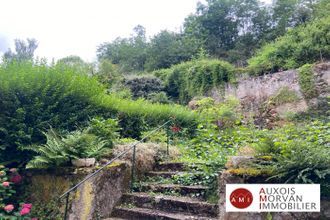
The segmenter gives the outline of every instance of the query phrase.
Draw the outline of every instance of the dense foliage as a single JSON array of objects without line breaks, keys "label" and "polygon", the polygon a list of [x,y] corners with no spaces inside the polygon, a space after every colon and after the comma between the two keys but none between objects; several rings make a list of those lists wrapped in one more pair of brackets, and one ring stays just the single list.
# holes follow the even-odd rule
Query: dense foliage
[{"label": "dense foliage", "polygon": [[101,44],[98,48],[98,58],[110,60],[114,64],[118,64],[120,68],[124,72],[129,72],[150,71],[164,68],[168,68],[173,65],[196,58],[201,50],[205,50],[210,56],[223,59],[233,63],[239,66],[244,66],[247,59],[253,56],[254,52],[264,44],[269,42],[285,34],[288,29],[294,27],[304,24],[316,18],[326,15],[327,0],[318,0],[314,1],[306,0],[278,0],[271,4],[265,4],[259,0],[208,0],[198,4],[194,13],[185,18],[182,30],[177,33],[166,30],[163,30],[148,40],[146,36],[146,31],[144,27],[139,25],[134,28],[132,36],[128,38],[118,38],[114,41]]},{"label": "dense foliage", "polygon": [[254,144],[258,154],[264,156],[270,156],[273,158],[272,163],[264,168],[272,170],[272,174],[270,179],[287,183],[321,183],[322,196],[326,197],[330,197],[330,187],[329,183],[330,179],[330,152],[329,147],[330,141],[329,129],[330,123],[323,121],[313,121],[303,125],[298,124],[285,126],[272,131],[259,131],[260,135],[259,142]]},{"label": "dense foliage", "polygon": [[151,94],[154,93],[158,93],[162,91],[164,89],[163,82],[159,79],[157,77],[151,76],[139,76],[137,77],[131,77],[125,80],[125,86],[129,88],[131,91],[133,99],[134,98],[139,98],[137,97],[146,98]]},{"label": "dense foliage", "polygon": [[39,142],[44,140],[42,131],[51,126],[58,129],[69,130],[74,130],[77,125],[86,121],[89,117],[97,113],[92,100],[98,95],[103,94],[103,88],[94,80],[82,75],[77,75],[71,68],[49,67],[43,64],[37,65],[33,65],[29,63],[12,63],[4,65],[0,68],[0,104],[1,108],[0,115],[0,131],[1,135],[0,146],[0,158],[3,160],[17,159],[26,157],[19,151],[17,151],[17,147]]},{"label": "dense foliage", "polygon": [[113,147],[114,140],[118,137],[117,132],[118,129],[116,121],[112,119],[104,120],[96,118],[91,120],[90,125],[82,130],[77,130],[61,136],[52,129],[44,133],[46,137],[46,143],[38,146],[34,145],[22,148],[26,150],[34,151],[37,155],[27,164],[26,168],[42,168],[57,167],[65,165],[70,165],[69,163],[72,159],[89,158],[97,158]]},{"label": "dense foliage", "polygon": [[172,66],[170,69],[155,71],[154,74],[164,80],[167,93],[172,98],[182,103],[185,103],[191,100],[194,96],[207,94],[206,93],[214,87],[218,87],[222,85],[226,82],[228,82],[234,78],[234,68],[228,63],[223,61],[217,60],[200,59],[191,61]]},{"label": "dense foliage", "polygon": [[[0,69],[0,104],[1,108],[0,115],[0,157],[3,161],[17,159],[28,159],[27,154],[18,150],[18,146],[24,146],[44,142],[45,138],[42,132],[51,127],[60,130],[65,130],[69,131],[76,130],[77,126],[85,125],[90,118],[96,115],[101,115],[107,117],[118,117],[120,126],[122,127],[121,134],[125,136],[130,136],[139,137],[140,133],[148,126],[156,126],[172,117],[176,117],[179,122],[184,124],[193,126],[196,116],[183,107],[170,105],[155,104],[142,100],[133,101],[128,99],[123,99],[119,98],[114,95],[106,95],[104,87],[94,79],[84,74],[77,73],[75,68],[71,68],[66,65],[62,65],[48,66],[44,64],[20,63],[4,63]],[[139,126],[132,126],[126,121],[139,121]],[[125,132],[129,130],[134,133]]]},{"label": "dense foliage", "polygon": [[308,63],[312,63],[321,60],[330,58],[330,41],[329,43],[330,35],[330,16],[328,16],[323,18],[314,20],[313,22],[307,24],[290,30],[283,36],[272,43],[267,44],[259,50],[256,56],[252,57],[249,61],[249,70],[254,74],[261,74],[285,69],[296,68]]},{"label": "dense foliage", "polygon": [[298,80],[299,82],[300,87],[303,94],[306,99],[310,99],[316,97],[317,95],[317,91],[315,87],[315,83],[314,74],[312,69],[312,65],[308,64],[304,64],[299,70]]}]

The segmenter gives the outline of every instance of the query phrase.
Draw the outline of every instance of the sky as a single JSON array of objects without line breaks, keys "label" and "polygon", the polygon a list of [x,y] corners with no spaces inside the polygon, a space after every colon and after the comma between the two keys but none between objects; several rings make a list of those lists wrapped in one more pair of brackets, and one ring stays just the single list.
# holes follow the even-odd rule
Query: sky
[{"label": "sky", "polygon": [[86,61],[90,62],[96,60],[96,50],[97,46],[104,42],[109,42],[113,40],[117,37],[129,37],[134,27],[139,24],[145,27],[148,36],[153,36],[162,30],[179,31],[184,21],[184,18],[195,11],[198,0],[0,0],[0,53],[5,51],[10,47],[14,50],[14,39],[34,38],[40,43],[34,55],[40,57],[44,57],[50,60],[53,58],[57,59],[72,55],[78,55]]},{"label": "sky", "polygon": [[148,36],[152,36],[162,30],[166,29],[174,31],[178,31],[184,20],[187,15],[194,12],[198,0],[0,0],[0,51],[5,52],[10,45],[14,49],[13,40],[17,38],[19,39],[34,38],[40,43],[35,54],[40,57],[45,57],[49,59],[55,58],[56,59],[71,55],[77,55],[88,61],[92,61],[95,59],[97,46],[103,42],[111,41],[120,36],[125,37],[129,37],[134,27],[139,24],[145,27]]}]

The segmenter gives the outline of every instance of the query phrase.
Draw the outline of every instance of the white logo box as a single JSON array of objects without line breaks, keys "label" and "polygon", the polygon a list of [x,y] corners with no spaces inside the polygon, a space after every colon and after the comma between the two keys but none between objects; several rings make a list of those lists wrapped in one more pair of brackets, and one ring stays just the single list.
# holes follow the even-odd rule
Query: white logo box
[{"label": "white logo box", "polygon": [[[226,184],[226,212],[320,212],[320,184]],[[248,207],[244,208],[235,208],[230,201],[230,196],[233,191],[240,188],[244,188],[251,192],[253,196],[253,201]]]}]

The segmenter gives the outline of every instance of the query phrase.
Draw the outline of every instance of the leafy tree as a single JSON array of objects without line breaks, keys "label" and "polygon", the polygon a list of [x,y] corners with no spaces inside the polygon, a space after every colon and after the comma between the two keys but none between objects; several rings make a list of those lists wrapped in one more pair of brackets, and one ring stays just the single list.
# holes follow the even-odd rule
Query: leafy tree
[{"label": "leafy tree", "polygon": [[223,58],[240,65],[244,65],[247,58],[251,56],[254,51],[271,30],[271,11],[257,0],[236,0],[232,1],[226,0],[209,0],[204,4],[199,3],[195,14],[186,18],[184,25],[184,35],[199,46],[199,48],[205,48],[210,55]]},{"label": "leafy tree", "polygon": [[164,30],[159,33],[152,38],[147,53],[148,54],[147,59],[145,66],[146,70],[152,70],[164,68],[168,68],[172,65],[191,59],[195,51],[190,51],[190,45],[193,45],[193,42],[191,42],[186,38],[182,38],[182,35],[177,33],[171,32]]},{"label": "leafy tree", "polygon": [[7,61],[19,61],[17,62],[26,61],[32,61],[34,56],[34,53],[38,46],[38,42],[34,39],[32,39],[28,38],[26,41],[18,39],[15,39],[15,52],[11,51],[11,49],[4,53],[4,60]]},{"label": "leafy tree", "polygon": [[56,64],[59,65],[64,65],[74,69],[75,71],[80,73],[92,75],[93,73],[93,68],[92,64],[87,63],[81,58],[78,56],[73,55],[69,56],[59,59]]},{"label": "leafy tree", "polygon": [[99,46],[97,50],[97,53],[99,60],[106,59],[110,60],[114,64],[118,64],[122,71],[128,72],[137,71],[143,71],[146,58],[146,51],[147,47],[146,36],[145,37],[146,32],[144,26],[138,25],[133,29],[134,31],[133,35],[129,38],[116,38],[113,42],[109,43],[104,43]]}]

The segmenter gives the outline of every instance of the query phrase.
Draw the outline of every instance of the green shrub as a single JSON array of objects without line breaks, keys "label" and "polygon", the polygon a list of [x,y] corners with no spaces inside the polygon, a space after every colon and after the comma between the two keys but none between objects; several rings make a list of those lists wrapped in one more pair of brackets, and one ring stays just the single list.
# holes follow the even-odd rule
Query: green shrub
[{"label": "green shrub", "polygon": [[87,128],[87,133],[92,134],[96,136],[103,141],[104,141],[107,147],[112,147],[114,144],[114,140],[115,140],[119,137],[118,130],[119,132],[118,124],[118,120],[108,119],[105,120],[99,117],[95,118],[91,119]]},{"label": "green shrub", "polygon": [[168,97],[166,93],[164,92],[160,92],[158,93],[150,93],[147,98],[153,103],[170,104],[171,102]]},{"label": "green shrub", "polygon": [[313,121],[300,126],[298,125],[288,125],[273,131],[264,131],[261,138],[255,144],[258,155],[270,155],[273,159],[270,169],[274,171],[273,176],[269,179],[275,179],[278,181],[289,183],[321,183],[322,196],[329,197],[330,195],[330,187],[329,183],[330,177],[330,155],[329,144],[330,137],[329,135],[330,123],[318,121]]},{"label": "green shrub", "polygon": [[[178,105],[172,104],[168,105],[159,103],[152,103],[142,99],[140,99],[133,101],[126,99],[121,99],[113,95],[101,97],[98,102],[106,115],[109,109],[117,113],[119,121],[120,127],[122,128],[121,133],[123,136],[135,138],[141,134],[139,133],[145,129],[147,124],[150,127],[155,127],[159,126],[167,121],[172,118],[175,118],[175,120],[180,126],[188,128],[195,128],[197,123],[198,123],[199,117],[197,114],[191,111],[186,107]],[[134,136],[129,134],[131,133],[126,133],[125,130],[130,130],[135,132]],[[130,123],[134,123],[136,125],[131,127]]]},{"label": "green shrub", "polygon": [[134,99],[135,98],[139,98],[139,97],[143,98],[147,98],[149,94],[154,93],[160,92],[164,89],[163,82],[159,79],[157,77],[151,76],[137,76],[139,77],[129,78],[125,80],[125,84],[131,91]]},{"label": "green shrub", "polygon": [[226,82],[228,82],[234,78],[234,68],[228,63],[224,61],[207,59],[203,59],[199,60],[195,60],[187,62],[172,66],[169,70],[159,70],[152,73],[165,81],[166,90],[169,96],[176,100],[180,101],[182,103],[187,103],[193,97],[199,95],[203,95],[213,88],[223,85]]},{"label": "green shrub", "polygon": [[316,85],[315,84],[314,74],[312,70],[312,65],[308,64],[306,64],[300,68],[299,69],[298,76],[298,80],[300,87],[301,90],[303,94],[306,99],[310,99],[317,96],[317,91],[315,88]]},{"label": "green shrub", "polygon": [[41,168],[56,167],[68,165],[72,159],[87,158],[93,157],[97,158],[103,154],[107,149],[111,149],[113,146],[114,140],[118,137],[117,132],[118,129],[116,121],[112,119],[104,120],[97,118],[90,121],[90,126],[83,130],[77,130],[61,136],[52,129],[44,133],[47,140],[45,144],[41,145],[33,145],[26,147],[21,147],[25,150],[29,150],[35,152],[37,155],[27,164],[27,168]]},{"label": "green shrub", "polygon": [[26,152],[21,152],[17,147],[35,144],[40,145],[46,142],[43,132],[51,127],[60,131],[71,131],[75,130],[79,127],[87,125],[89,119],[98,115],[107,118],[120,118],[119,124],[122,128],[121,133],[124,136],[139,137],[140,133],[148,126],[156,126],[161,124],[173,117],[183,126],[194,126],[198,117],[186,108],[181,106],[175,105],[153,104],[144,100],[138,100],[134,101],[120,98],[113,94],[106,95],[104,87],[95,79],[79,73],[67,66],[56,65],[51,67],[44,64],[18,63],[11,63],[0,66],[0,157],[2,161],[16,160],[20,162],[30,159],[31,155]]},{"label": "green shrub", "polygon": [[17,63],[12,63],[0,66],[0,144],[0,156],[1,160],[8,160],[25,158],[24,160],[28,159],[27,155],[17,150],[17,146],[31,145],[29,144],[41,143],[45,140],[42,132],[51,126],[57,129],[64,130],[75,130],[77,125],[86,123],[87,119],[97,113],[94,102],[95,97],[103,94],[104,89],[97,81],[86,76],[75,72],[71,68],[60,66],[53,66],[49,67],[43,64]]},{"label": "green shrub", "polygon": [[258,75],[270,72],[275,72],[282,69],[287,69],[300,67],[306,63],[312,63],[321,60],[330,58],[330,45],[329,41],[330,33],[329,31],[330,27],[330,16],[319,19],[316,19],[306,25],[302,25],[296,28],[291,29],[283,36],[277,39],[275,42],[267,44],[260,49],[255,56],[248,60],[250,74]]},{"label": "green shrub", "polygon": [[270,101],[274,103],[275,105],[279,105],[287,103],[291,103],[299,100],[299,98],[296,92],[292,90],[291,91],[288,87],[284,87],[280,89],[275,95],[270,98]]},{"label": "green shrub", "polygon": [[221,128],[230,127],[240,124],[242,116],[241,115],[238,110],[239,104],[239,100],[234,97],[228,97],[225,101],[221,103],[215,104],[215,100],[209,97],[208,98],[204,98],[196,102],[197,107],[196,111],[200,113],[201,117],[202,118],[209,122],[217,124],[217,126]]}]

